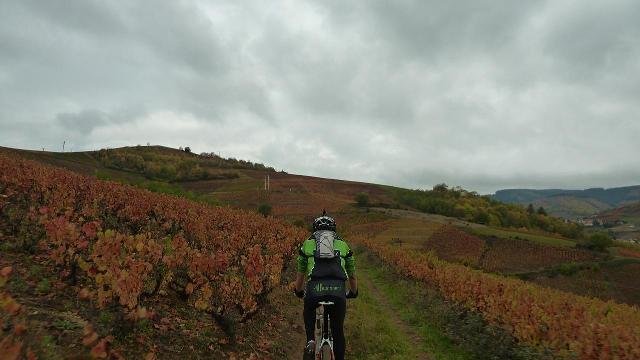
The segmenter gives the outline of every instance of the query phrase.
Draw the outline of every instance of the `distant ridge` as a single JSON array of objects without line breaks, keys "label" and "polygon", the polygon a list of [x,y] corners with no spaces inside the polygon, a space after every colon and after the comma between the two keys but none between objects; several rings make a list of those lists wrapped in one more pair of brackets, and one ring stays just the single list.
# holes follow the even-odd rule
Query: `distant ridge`
[{"label": "distant ridge", "polygon": [[492,197],[497,200],[508,203],[512,203],[524,205],[532,204],[537,207],[542,206],[549,212],[554,215],[569,218],[594,215],[600,212],[610,209],[619,207],[636,201],[640,201],[640,185],[610,188],[591,188],[583,190],[546,189],[542,190],[526,189],[507,189],[497,191]]}]

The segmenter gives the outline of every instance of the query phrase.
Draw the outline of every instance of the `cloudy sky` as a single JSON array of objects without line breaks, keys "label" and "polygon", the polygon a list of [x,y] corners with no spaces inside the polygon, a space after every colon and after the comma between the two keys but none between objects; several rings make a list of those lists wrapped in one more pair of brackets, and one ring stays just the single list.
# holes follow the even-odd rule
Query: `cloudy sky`
[{"label": "cloudy sky", "polygon": [[196,1],[0,0],[0,145],[32,149],[60,150],[64,139],[73,151],[151,143],[176,147],[188,145],[196,152],[210,152],[262,162],[295,173],[424,188],[443,181],[485,193],[512,187],[555,187],[576,188],[640,184],[640,1],[631,1],[524,1],[393,1],[371,0],[335,1]]}]

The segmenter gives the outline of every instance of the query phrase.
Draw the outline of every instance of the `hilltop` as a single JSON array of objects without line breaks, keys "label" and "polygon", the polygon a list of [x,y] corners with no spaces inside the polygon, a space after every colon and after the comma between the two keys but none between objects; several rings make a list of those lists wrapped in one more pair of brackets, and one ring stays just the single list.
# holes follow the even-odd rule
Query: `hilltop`
[{"label": "hilltop", "polygon": [[[308,220],[324,208],[339,212],[353,205],[355,194],[366,193],[370,203],[388,206],[393,202],[387,187],[380,185],[291,174],[258,163],[232,158],[223,158],[211,153],[196,154],[182,150],[161,146],[134,146],[128,147],[81,152],[52,152],[25,150],[0,147],[0,152],[18,155],[25,158],[107,180],[130,184],[156,191],[171,193],[205,201],[218,205],[227,205],[254,211],[260,204],[267,203],[271,205],[273,214],[292,218]],[[266,179],[270,188],[266,192]]]}]

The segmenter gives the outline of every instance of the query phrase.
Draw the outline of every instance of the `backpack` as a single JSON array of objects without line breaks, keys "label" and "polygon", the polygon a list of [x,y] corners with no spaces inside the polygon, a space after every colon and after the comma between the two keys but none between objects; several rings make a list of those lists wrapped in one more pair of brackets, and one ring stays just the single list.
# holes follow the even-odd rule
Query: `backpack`
[{"label": "backpack", "polygon": [[337,236],[335,232],[328,230],[320,230],[313,233],[312,237],[316,240],[316,248],[314,252],[314,257],[322,259],[332,259],[337,256],[336,251],[334,248],[334,240],[336,240]]},{"label": "backpack", "polygon": [[334,242],[339,239],[337,235],[334,231],[326,230],[320,230],[313,233],[312,237],[315,241],[316,245],[313,256],[315,265],[311,275],[311,279],[327,279],[346,280],[346,276],[341,264],[341,257],[338,250],[335,249]]}]

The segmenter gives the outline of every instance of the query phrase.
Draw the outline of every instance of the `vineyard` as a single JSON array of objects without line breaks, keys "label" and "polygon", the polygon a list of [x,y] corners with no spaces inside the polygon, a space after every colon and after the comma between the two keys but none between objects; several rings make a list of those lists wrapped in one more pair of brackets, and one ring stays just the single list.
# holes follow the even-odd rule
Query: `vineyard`
[{"label": "vineyard", "polygon": [[487,240],[487,245],[488,249],[479,265],[482,269],[493,272],[518,272],[531,271],[539,269],[546,268],[568,262],[583,262],[596,260],[598,257],[591,252],[585,250],[541,245],[524,240],[512,239],[492,238]]},{"label": "vineyard", "polygon": [[[252,187],[246,186],[243,191],[226,191],[214,192],[215,197],[226,203],[254,210],[258,205],[256,195],[260,195],[260,201],[273,205],[273,215],[278,216],[295,216],[299,217],[306,216],[310,217],[318,214],[323,208],[330,209],[334,212],[347,210],[352,207],[356,193],[364,192],[368,194],[372,202],[381,203],[390,203],[392,200],[385,189],[378,185],[294,175],[276,172],[270,175],[269,191],[264,191],[264,173],[244,171],[246,175],[253,177]],[[184,183],[185,188],[200,191],[207,192],[209,187],[202,187],[200,182]],[[232,183],[240,183],[240,180],[231,180]],[[238,190],[233,187],[229,190]]]},{"label": "vineyard", "polygon": [[[109,182],[102,181],[28,161],[0,155],[0,219],[5,225],[2,235],[2,248],[42,255],[58,269],[60,278],[74,286],[78,298],[92,302],[98,308],[117,306],[128,319],[143,319],[148,317],[147,304],[170,293],[179,295],[186,303],[224,323],[244,320],[257,310],[265,295],[280,284],[283,267],[291,258],[296,243],[305,235],[303,231],[277,220],[238,210],[212,207]],[[15,305],[6,305],[10,298],[2,294],[5,309]],[[7,277],[11,270],[3,270],[3,278]],[[7,345],[11,340],[3,340],[0,344]],[[86,335],[94,337],[89,328]],[[95,345],[105,347],[104,341]]]},{"label": "vineyard", "polygon": [[618,255],[620,256],[634,258],[640,259],[640,251],[638,250],[633,249],[629,248],[619,248],[618,251]]},{"label": "vineyard", "polygon": [[426,241],[425,246],[430,250],[434,251],[438,257],[447,260],[462,263],[469,265],[477,266],[485,250],[485,242],[481,239],[463,232],[452,226],[444,226],[437,231]]},{"label": "vineyard", "polygon": [[[477,236],[469,233],[451,224],[442,224],[431,221],[402,219],[383,229],[379,229],[381,233],[375,236],[379,241],[393,243],[397,246],[417,251],[432,251],[438,258],[448,261],[459,263],[492,272],[509,273],[537,271],[569,262],[586,262],[598,260],[604,256],[587,250],[565,247],[545,245],[523,239],[505,238],[500,238],[493,236]],[[365,237],[374,236],[375,232],[354,232]],[[371,229],[376,230],[375,223]]]},{"label": "vineyard", "polygon": [[599,298],[605,300],[613,299],[615,301],[632,305],[640,305],[640,271],[640,263],[636,262],[631,262],[627,263],[621,262],[617,263],[613,263],[575,269],[568,268],[569,272],[565,271],[550,277],[544,273],[532,276],[530,281],[545,286],[581,295]]},{"label": "vineyard", "polygon": [[356,237],[351,240],[367,247],[402,274],[414,278],[438,289],[447,298],[483,315],[486,321],[509,330],[517,339],[529,345],[553,350],[559,357],[587,359],[640,359],[640,311],[634,307],[582,297],[530,284],[523,281],[485,273],[461,265],[444,262],[427,253],[412,252],[408,253],[399,248],[363,237]]}]

